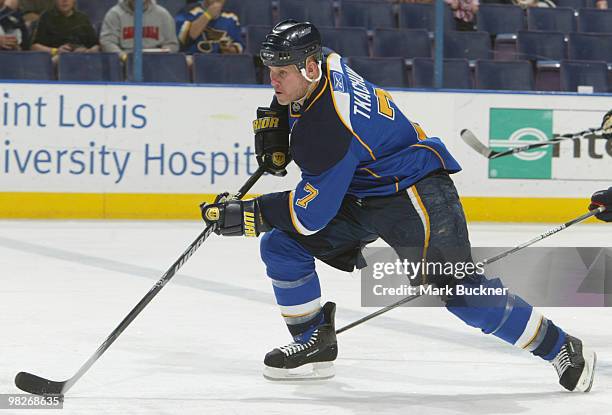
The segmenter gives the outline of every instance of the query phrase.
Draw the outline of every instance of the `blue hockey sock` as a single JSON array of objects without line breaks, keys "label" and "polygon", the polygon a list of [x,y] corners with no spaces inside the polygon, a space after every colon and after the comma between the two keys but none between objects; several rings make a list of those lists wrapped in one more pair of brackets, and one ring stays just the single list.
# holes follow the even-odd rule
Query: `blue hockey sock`
[{"label": "blue hockey sock", "polygon": [[513,294],[509,294],[504,309],[504,314],[499,324],[494,330],[492,334],[522,349],[530,351],[533,354],[549,361],[553,359],[559,351],[565,340],[565,332],[554,324],[552,321],[542,315],[520,297]]},{"label": "blue hockey sock", "polygon": [[[455,295],[446,302],[447,309],[471,326],[479,328],[486,334],[491,334],[522,349],[527,350],[545,360],[552,360],[558,353],[565,340],[566,334],[550,320],[543,316],[520,297],[512,293],[508,293],[506,289],[501,295]],[[460,284],[467,287],[504,288],[500,280],[483,278],[477,281],[464,281]]]},{"label": "blue hockey sock", "polygon": [[315,270],[314,257],[285,233],[278,230],[274,230],[265,234],[261,240],[261,254],[266,266],[268,276],[271,280],[277,303],[281,309],[281,313],[295,341],[302,342],[307,342],[315,328],[322,322],[323,318],[321,303],[321,289],[318,276]]}]

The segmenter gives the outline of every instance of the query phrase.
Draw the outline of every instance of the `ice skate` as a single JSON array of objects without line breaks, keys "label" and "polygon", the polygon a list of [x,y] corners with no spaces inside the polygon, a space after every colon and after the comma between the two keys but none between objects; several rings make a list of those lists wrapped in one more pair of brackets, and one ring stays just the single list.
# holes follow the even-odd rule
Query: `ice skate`
[{"label": "ice skate", "polygon": [[551,362],[557,371],[559,378],[559,383],[566,389],[570,391],[583,392],[589,392],[592,386],[594,378],[594,371],[596,364],[596,353],[585,347],[584,347],[580,339],[567,335],[566,340],[558,354]]},{"label": "ice skate", "polygon": [[329,302],[323,306],[324,322],[314,330],[309,340],[304,343],[295,342],[274,349],[265,356],[264,363],[264,378],[277,381],[312,380],[329,379],[335,375],[333,364],[338,352],[334,323],[335,303]]}]

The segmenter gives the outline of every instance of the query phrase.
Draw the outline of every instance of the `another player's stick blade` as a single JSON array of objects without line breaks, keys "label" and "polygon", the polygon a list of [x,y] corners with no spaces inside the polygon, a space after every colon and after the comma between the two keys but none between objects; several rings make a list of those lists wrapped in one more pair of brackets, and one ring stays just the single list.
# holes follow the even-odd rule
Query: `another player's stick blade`
[{"label": "another player's stick blade", "polygon": [[66,383],[67,382],[57,382],[48,380],[26,372],[19,372],[15,378],[15,383],[18,388],[29,393],[42,396],[62,396],[62,391]]},{"label": "another player's stick blade", "polygon": [[478,152],[487,158],[490,158],[494,152],[487,147],[480,141],[476,137],[471,131],[467,129],[463,129],[460,134],[465,143]]}]

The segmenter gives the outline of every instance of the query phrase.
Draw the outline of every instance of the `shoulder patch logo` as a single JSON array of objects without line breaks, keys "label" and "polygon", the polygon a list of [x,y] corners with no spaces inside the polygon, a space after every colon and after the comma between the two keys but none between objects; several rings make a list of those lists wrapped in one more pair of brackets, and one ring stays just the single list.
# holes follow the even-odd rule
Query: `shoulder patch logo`
[{"label": "shoulder patch logo", "polygon": [[344,80],[343,77],[341,73],[335,71],[331,71],[333,80],[333,89],[341,92],[345,92],[344,84]]},{"label": "shoulder patch logo", "polygon": [[306,209],[308,204],[309,203],[317,197],[319,193],[318,189],[317,189],[309,183],[305,183],[307,184],[304,187],[304,191],[306,191],[307,195],[297,200],[296,203],[299,207]]}]

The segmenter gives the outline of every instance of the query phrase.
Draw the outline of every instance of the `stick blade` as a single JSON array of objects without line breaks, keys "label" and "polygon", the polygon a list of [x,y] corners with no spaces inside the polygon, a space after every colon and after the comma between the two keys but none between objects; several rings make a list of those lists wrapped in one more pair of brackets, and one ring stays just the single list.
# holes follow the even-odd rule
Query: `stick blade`
[{"label": "stick blade", "polygon": [[19,372],[15,378],[15,383],[18,388],[29,393],[42,396],[63,396],[62,391],[66,382],[57,382],[48,380],[26,372]]},{"label": "stick blade", "polygon": [[476,151],[481,154],[487,158],[490,158],[493,153],[493,151],[486,146],[468,129],[463,129],[461,132],[461,137],[465,143]]}]

